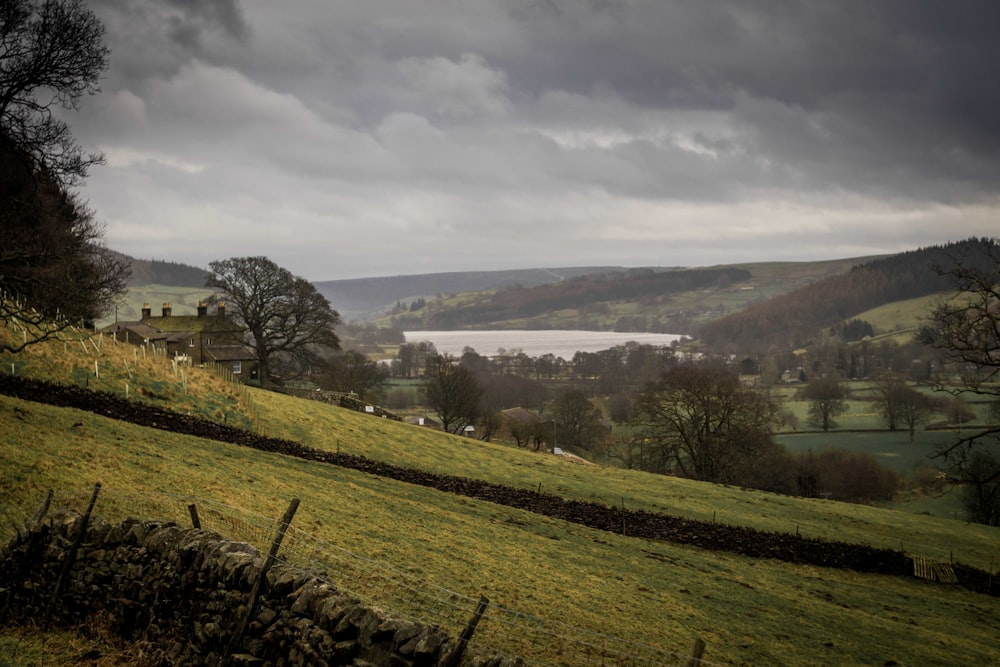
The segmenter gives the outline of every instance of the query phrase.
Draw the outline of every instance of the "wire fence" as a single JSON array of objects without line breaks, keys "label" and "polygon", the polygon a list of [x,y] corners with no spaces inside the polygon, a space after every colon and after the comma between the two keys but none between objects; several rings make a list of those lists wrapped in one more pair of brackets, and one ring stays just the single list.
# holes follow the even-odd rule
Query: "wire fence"
[{"label": "wire fence", "polygon": [[[343,592],[385,612],[390,616],[439,627],[457,638],[478,608],[481,598],[445,588],[292,527],[288,526],[276,560],[306,570]],[[484,610],[469,645],[509,657],[521,656],[527,664],[578,666],[595,665],[652,666],[684,664],[709,666],[713,663],[684,654],[592,631],[567,622],[534,616],[492,602]],[[122,491],[103,488],[94,513],[110,523],[130,518],[153,518],[191,526],[193,505],[202,528],[251,545],[266,554],[278,528],[280,520],[197,497]],[[83,512],[93,490],[55,492],[51,506]],[[26,500],[8,516],[0,534],[6,540],[34,510]]]}]

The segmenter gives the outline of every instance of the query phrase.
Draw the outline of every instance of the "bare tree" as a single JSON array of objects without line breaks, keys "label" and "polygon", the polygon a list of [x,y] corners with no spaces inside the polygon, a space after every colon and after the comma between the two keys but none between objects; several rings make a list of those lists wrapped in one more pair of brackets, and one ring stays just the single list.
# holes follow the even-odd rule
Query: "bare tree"
[{"label": "bare tree", "polygon": [[409,378],[426,371],[429,363],[438,356],[435,346],[429,341],[419,341],[421,342],[404,343],[400,345],[393,366],[398,375]]},{"label": "bare tree", "polygon": [[570,389],[562,393],[555,399],[552,409],[556,427],[556,433],[559,443],[590,451],[599,446],[606,438],[608,433],[603,424],[603,414],[582,391]]},{"label": "bare tree", "polygon": [[667,370],[659,381],[650,384],[637,398],[640,417],[640,431],[649,445],[648,461],[651,469],[663,472],[677,472],[686,477],[714,482],[739,483],[739,472],[748,467],[748,460],[770,453],[774,445],[771,433],[780,416],[780,411],[765,394],[739,384],[737,375],[721,368],[678,366]]},{"label": "bare tree", "polygon": [[985,450],[977,449],[970,454],[962,469],[964,480],[961,497],[961,503],[968,519],[974,522],[992,526],[1000,526],[1000,484],[995,482],[1000,472],[1000,459]]},{"label": "bare tree", "polygon": [[103,42],[104,28],[81,0],[11,0],[0,3],[0,320],[21,330],[21,342],[4,344],[4,350],[15,351],[55,335],[70,325],[89,322],[104,314],[124,291],[130,268],[124,259],[102,246],[103,229],[95,221],[93,212],[69,189],[83,181],[90,166],[102,161],[101,156],[85,153],[75,141],[66,123],[53,115],[56,108],[76,109],[81,97],[98,92],[97,82],[108,64],[108,51]]},{"label": "bare tree", "polygon": [[428,403],[436,412],[445,431],[459,434],[467,426],[475,423],[481,412],[482,389],[472,372],[452,359],[439,354],[430,363],[424,384],[424,388]]},{"label": "bare tree", "polygon": [[51,175],[61,187],[73,186],[85,178],[89,167],[103,161],[103,156],[87,153],[78,145],[66,123],[54,114],[54,108],[77,109],[81,97],[99,92],[99,78],[108,67],[109,51],[104,43],[104,27],[83,0],[5,0],[0,6],[0,127],[6,139],[29,155],[33,163]]},{"label": "bare tree", "polygon": [[385,367],[356,351],[352,350],[331,357],[323,363],[323,369],[319,376],[319,384],[334,391],[347,392],[352,392],[357,395],[358,399],[363,401],[372,396],[377,396],[382,394],[388,380],[388,373]]},{"label": "bare tree", "polygon": [[904,424],[908,429],[910,442],[914,442],[916,426],[935,411],[934,401],[909,385],[901,375],[894,373],[885,373],[879,379],[874,386],[876,398],[872,403],[886,421],[890,430],[897,430],[900,424]]},{"label": "bare tree", "polygon": [[[996,452],[1000,444],[1000,426],[996,419],[1000,411],[996,407],[1000,402],[1000,244],[994,239],[980,239],[965,256],[956,258],[952,266],[938,268],[941,274],[950,278],[955,286],[954,294],[938,301],[930,313],[928,325],[922,329],[920,339],[943,354],[947,367],[937,374],[936,389],[955,395],[972,393],[991,404],[991,423],[975,434],[958,438],[954,442],[939,449],[936,456],[943,461],[954,481],[967,485],[967,494],[971,499],[979,498],[994,502],[1000,497],[1000,466]],[[972,512],[967,508],[971,520],[979,520],[986,515],[994,525],[1000,524],[1000,512],[990,508]]]},{"label": "bare tree", "polygon": [[339,350],[339,340],[333,329],[339,322],[339,315],[313,285],[304,279],[295,276],[266,257],[258,256],[235,258],[209,263],[211,272],[205,285],[221,289],[235,319],[247,329],[250,339],[247,343],[255,350],[259,364],[261,385],[268,388],[273,385],[272,366],[276,357],[286,355],[299,359],[305,364],[318,364],[317,349]]},{"label": "bare tree", "polygon": [[821,427],[824,432],[837,427],[836,417],[846,412],[849,393],[847,386],[838,379],[831,377],[821,377],[810,381],[806,387],[801,390],[801,396],[810,402],[809,415],[810,424]]}]

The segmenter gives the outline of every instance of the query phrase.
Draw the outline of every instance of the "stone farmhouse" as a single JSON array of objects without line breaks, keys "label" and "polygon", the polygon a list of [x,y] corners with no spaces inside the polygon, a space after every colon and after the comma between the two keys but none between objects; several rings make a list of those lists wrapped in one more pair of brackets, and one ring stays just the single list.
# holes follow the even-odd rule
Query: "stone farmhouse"
[{"label": "stone farmhouse", "polygon": [[116,340],[150,347],[180,362],[199,366],[215,364],[227,369],[238,379],[245,381],[258,380],[258,365],[256,354],[245,342],[245,330],[225,315],[225,303],[219,301],[215,314],[209,314],[207,303],[198,304],[196,315],[173,315],[171,305],[164,302],[160,316],[153,316],[149,304],[143,304],[141,320],[132,322],[117,322],[102,329],[102,333],[113,335]]}]

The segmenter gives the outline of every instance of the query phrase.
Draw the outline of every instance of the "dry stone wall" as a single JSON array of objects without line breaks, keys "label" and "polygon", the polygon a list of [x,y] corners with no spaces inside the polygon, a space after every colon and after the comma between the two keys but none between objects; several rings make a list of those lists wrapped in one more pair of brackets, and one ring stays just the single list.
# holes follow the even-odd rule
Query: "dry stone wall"
[{"label": "dry stone wall", "polygon": [[[174,523],[128,520],[114,525],[93,516],[54,604],[52,594],[71,553],[83,517],[73,512],[63,511],[52,514],[21,531],[0,552],[0,620],[10,623],[41,623],[49,616],[53,625],[71,626],[98,622],[127,641],[136,642],[153,665],[223,665],[234,634],[247,612],[251,591],[266,557],[250,545],[224,539],[215,533],[182,527]],[[522,664],[515,658],[458,651],[459,642],[438,628],[392,617],[344,594],[313,573],[278,562],[269,568],[244,638],[233,651],[232,665],[369,665],[418,666],[455,665],[497,666]]]}]

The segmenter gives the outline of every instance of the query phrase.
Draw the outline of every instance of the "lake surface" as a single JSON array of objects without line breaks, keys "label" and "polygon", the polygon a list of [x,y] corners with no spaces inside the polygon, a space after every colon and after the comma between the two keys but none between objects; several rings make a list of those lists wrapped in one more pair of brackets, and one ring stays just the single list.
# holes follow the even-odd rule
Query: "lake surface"
[{"label": "lake surface", "polygon": [[476,331],[412,331],[404,332],[406,342],[411,343],[426,341],[432,342],[439,353],[460,357],[465,346],[472,347],[479,354],[487,357],[495,355],[500,348],[510,351],[519,349],[530,357],[538,357],[549,353],[570,361],[577,351],[596,352],[634,341],[642,344],[668,346],[682,336],[673,334],[602,332],[567,330],[480,330]]}]

